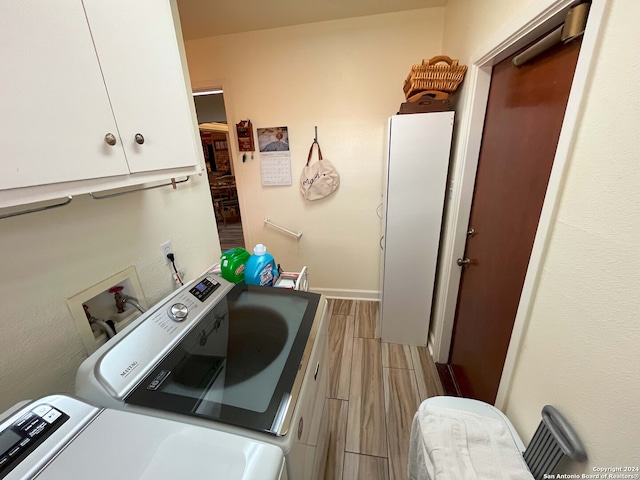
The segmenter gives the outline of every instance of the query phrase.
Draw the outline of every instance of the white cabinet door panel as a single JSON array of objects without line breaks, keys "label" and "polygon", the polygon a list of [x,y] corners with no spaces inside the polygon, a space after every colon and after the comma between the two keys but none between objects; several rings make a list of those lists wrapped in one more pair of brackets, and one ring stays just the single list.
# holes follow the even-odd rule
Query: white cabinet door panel
[{"label": "white cabinet door panel", "polygon": [[127,167],[120,141],[114,148],[105,143],[104,135],[111,131],[117,138],[117,131],[86,20],[81,0],[58,2],[27,0],[1,0],[0,8],[0,190],[21,187],[116,175],[127,173]]},{"label": "white cabinet door panel", "polygon": [[[170,0],[111,0],[84,0],[87,16],[131,172],[138,172],[196,165],[200,147],[195,143],[194,124],[189,104],[193,100],[186,87],[171,8]],[[137,133],[143,134],[144,142],[141,146],[134,140]]]},{"label": "white cabinet door panel", "polygon": [[454,112],[435,112],[418,114],[392,116],[389,126],[389,149],[386,193],[383,284],[381,311],[381,337],[384,342],[425,346],[427,341],[444,203],[454,116]]}]

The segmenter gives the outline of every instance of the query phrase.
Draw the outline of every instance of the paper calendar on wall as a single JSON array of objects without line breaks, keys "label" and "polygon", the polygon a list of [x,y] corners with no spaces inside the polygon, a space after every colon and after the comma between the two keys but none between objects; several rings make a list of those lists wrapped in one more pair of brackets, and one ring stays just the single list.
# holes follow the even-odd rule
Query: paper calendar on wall
[{"label": "paper calendar on wall", "polygon": [[261,159],[261,177],[263,186],[292,185],[291,160],[287,127],[272,127],[270,128],[257,128],[258,140]]},{"label": "paper calendar on wall", "polygon": [[291,160],[289,152],[285,155],[270,153],[261,153],[261,169],[262,185],[265,186],[288,185],[292,185]]}]

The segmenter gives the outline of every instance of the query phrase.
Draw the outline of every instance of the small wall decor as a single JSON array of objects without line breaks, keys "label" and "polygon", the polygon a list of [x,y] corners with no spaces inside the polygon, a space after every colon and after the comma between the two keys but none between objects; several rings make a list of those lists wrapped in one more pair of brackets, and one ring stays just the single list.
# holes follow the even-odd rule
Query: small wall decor
[{"label": "small wall decor", "polygon": [[250,120],[244,120],[236,124],[239,152],[251,152],[255,151],[253,131],[253,128]]}]

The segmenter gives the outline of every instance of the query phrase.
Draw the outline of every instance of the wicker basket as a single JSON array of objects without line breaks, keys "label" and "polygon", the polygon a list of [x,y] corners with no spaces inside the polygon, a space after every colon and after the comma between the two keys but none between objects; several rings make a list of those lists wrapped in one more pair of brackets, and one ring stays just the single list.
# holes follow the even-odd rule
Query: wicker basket
[{"label": "wicker basket", "polygon": [[411,70],[404,83],[403,90],[407,99],[420,92],[426,90],[434,90],[446,92],[454,92],[462,81],[467,68],[465,65],[458,65],[458,61],[445,56],[437,56],[427,60],[423,60],[421,64],[412,66]]}]

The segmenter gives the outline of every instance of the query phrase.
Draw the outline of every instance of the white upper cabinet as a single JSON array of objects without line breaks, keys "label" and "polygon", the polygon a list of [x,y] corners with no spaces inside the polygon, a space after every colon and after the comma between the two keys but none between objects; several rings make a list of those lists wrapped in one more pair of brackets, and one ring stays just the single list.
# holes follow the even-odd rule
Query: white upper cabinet
[{"label": "white upper cabinet", "polygon": [[6,189],[129,173],[122,148],[105,144],[104,135],[110,132],[117,137],[118,132],[102,77],[81,1],[1,0],[0,8],[0,189]]},{"label": "white upper cabinet", "polygon": [[84,0],[87,17],[130,171],[138,172],[194,165],[197,159],[193,137],[193,124],[189,103],[193,101],[187,94],[170,2],[166,0]]},{"label": "white upper cabinet", "polygon": [[0,9],[0,207],[67,195],[137,184],[201,171],[201,152],[194,120],[193,101],[187,86],[181,51],[181,36],[176,31],[172,9],[173,0],[51,0],[1,0]]}]

